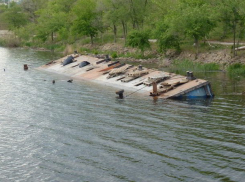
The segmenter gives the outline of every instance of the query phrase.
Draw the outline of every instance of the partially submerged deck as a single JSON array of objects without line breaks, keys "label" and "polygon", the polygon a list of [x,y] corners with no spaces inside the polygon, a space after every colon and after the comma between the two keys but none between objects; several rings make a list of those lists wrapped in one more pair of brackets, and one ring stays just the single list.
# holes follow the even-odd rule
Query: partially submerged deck
[{"label": "partially submerged deck", "polygon": [[[206,89],[207,96],[212,96],[211,89],[206,87],[210,84],[208,81],[200,79],[190,78],[172,73],[165,72],[152,69],[148,69],[141,66],[138,67],[126,64],[122,64],[118,62],[114,62],[104,58],[103,59],[91,56],[83,55],[74,55],[74,61],[67,65],[63,66],[62,62],[68,57],[62,58],[51,62],[38,68],[40,69],[66,75],[70,77],[89,80],[98,83],[105,85],[127,90],[136,91],[149,95],[159,96],[157,98],[167,99],[181,96],[191,92],[197,89],[202,88]],[[90,64],[81,68],[77,65],[84,61],[90,62]],[[151,86],[155,83],[155,87]]]}]

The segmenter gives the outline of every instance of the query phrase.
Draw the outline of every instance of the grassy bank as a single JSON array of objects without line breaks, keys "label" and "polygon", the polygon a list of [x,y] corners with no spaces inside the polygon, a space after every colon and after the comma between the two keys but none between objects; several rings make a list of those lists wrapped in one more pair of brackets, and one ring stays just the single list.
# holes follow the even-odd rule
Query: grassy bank
[{"label": "grassy bank", "polygon": [[220,71],[220,65],[216,63],[203,63],[195,62],[188,60],[181,60],[183,61],[178,60],[174,60],[170,66],[170,70],[173,72],[179,73],[183,73],[187,71],[201,72],[205,72]]},{"label": "grassy bank", "polygon": [[238,76],[245,77],[245,65],[238,63],[234,63],[236,64],[230,65],[227,69],[227,73],[228,71],[229,76],[233,77]]}]

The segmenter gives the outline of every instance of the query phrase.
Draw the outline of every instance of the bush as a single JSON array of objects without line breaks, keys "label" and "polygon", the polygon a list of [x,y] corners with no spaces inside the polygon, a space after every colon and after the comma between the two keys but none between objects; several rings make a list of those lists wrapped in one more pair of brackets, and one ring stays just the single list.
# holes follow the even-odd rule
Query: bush
[{"label": "bush", "polygon": [[178,36],[163,34],[160,38],[159,36],[158,43],[158,45],[161,52],[166,52],[167,49],[171,49],[172,48],[178,51],[179,53],[180,49],[180,45],[179,38]]},{"label": "bush", "polygon": [[245,65],[240,63],[236,63],[231,65],[227,68],[228,74],[232,77],[237,76],[241,76],[245,77]]},{"label": "bush", "polygon": [[134,31],[130,33],[128,37],[128,41],[127,43],[129,46],[138,48],[142,51],[141,52],[143,56],[144,54],[145,49],[150,48],[149,35],[149,33],[145,31]]},{"label": "bush", "polygon": [[116,58],[118,57],[117,53],[115,52],[114,51],[111,55],[111,57],[115,59]]}]

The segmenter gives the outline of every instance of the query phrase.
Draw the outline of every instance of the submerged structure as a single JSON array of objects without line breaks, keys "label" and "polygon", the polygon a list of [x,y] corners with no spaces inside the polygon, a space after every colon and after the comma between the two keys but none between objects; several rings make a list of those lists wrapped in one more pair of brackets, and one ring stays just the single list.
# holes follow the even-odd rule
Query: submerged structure
[{"label": "submerged structure", "polygon": [[138,92],[148,95],[164,99],[173,98],[179,98],[186,97],[190,98],[203,97],[213,97],[213,95],[209,81],[195,78],[192,72],[187,71],[187,75],[185,76],[180,75],[172,73],[165,72],[153,69],[149,69],[141,66],[142,65],[136,66],[118,62],[120,61],[112,61],[108,56],[104,57],[97,57],[85,55],[74,54],[48,63],[44,65],[39,68],[40,69],[65,75],[74,78],[83,79],[91,81],[105,85],[110,86],[117,88],[122,89]]}]

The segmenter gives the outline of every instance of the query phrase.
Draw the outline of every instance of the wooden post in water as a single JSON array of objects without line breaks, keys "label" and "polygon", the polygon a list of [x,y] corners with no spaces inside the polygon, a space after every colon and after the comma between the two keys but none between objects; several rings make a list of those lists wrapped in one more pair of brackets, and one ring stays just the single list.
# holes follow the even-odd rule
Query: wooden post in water
[{"label": "wooden post in water", "polygon": [[151,96],[158,96],[159,94],[157,90],[157,83],[154,81],[153,83],[152,81],[153,91],[151,94]]},{"label": "wooden post in water", "polygon": [[123,96],[124,90],[123,89],[116,92],[116,93],[119,97],[117,98],[122,99],[125,97]]},{"label": "wooden post in water", "polygon": [[28,65],[26,64],[24,64],[24,70],[28,70]]}]

